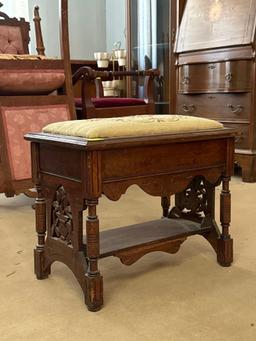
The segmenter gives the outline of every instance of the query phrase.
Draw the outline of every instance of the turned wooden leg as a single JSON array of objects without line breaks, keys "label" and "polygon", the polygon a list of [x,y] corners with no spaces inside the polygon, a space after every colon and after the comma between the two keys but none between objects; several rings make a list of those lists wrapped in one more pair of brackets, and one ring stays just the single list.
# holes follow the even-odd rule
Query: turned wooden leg
[{"label": "turned wooden leg", "polygon": [[222,232],[220,237],[218,241],[217,258],[219,264],[223,266],[230,266],[233,260],[233,241],[230,236],[229,232],[229,228],[231,219],[231,196],[229,188],[229,184],[230,178],[225,176],[222,181],[222,190],[220,196],[220,219],[222,227]]},{"label": "turned wooden leg", "polygon": [[37,197],[35,203],[35,211],[36,229],[38,242],[35,249],[34,250],[34,262],[35,272],[37,279],[43,279],[47,278],[50,272],[50,268],[46,269],[44,269],[44,248],[45,244],[46,226],[46,207],[45,198],[43,197],[42,190],[39,184],[36,186],[37,192]]},{"label": "turned wooden leg", "polygon": [[163,217],[168,217],[170,206],[170,197],[161,197],[161,203],[163,215]]},{"label": "turned wooden leg", "polygon": [[98,218],[96,214],[96,207],[98,203],[98,200],[87,200],[86,204],[88,208],[88,214],[86,222],[86,236],[87,240],[86,247],[87,253],[88,267],[86,275],[86,290],[85,301],[89,311],[95,311],[100,310],[103,304],[103,279],[98,269],[98,262],[100,253],[99,238],[99,222]]}]

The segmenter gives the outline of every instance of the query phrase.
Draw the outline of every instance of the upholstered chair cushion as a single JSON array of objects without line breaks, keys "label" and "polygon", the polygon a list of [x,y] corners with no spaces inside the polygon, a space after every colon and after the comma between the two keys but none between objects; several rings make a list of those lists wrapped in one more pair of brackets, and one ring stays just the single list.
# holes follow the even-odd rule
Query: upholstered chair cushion
[{"label": "upholstered chair cushion", "polygon": [[[104,97],[100,98],[91,98],[92,102],[96,108],[106,108],[113,107],[130,106],[141,105],[145,105],[145,101],[143,99],[135,98],[125,98],[107,97]],[[76,98],[75,103],[77,107],[82,107],[82,102],[81,98]]]},{"label": "upholstered chair cushion", "polygon": [[82,137],[88,139],[100,139],[118,137],[145,136],[163,134],[173,134],[196,131],[215,129],[222,129],[223,125],[216,121],[202,118],[178,115],[138,115],[134,116],[107,118],[91,119],[85,120],[54,123],[47,126],[43,129],[43,132],[48,133]]},{"label": "upholstered chair cushion", "polygon": [[19,95],[48,94],[57,89],[61,87],[64,83],[65,77],[64,70],[41,69],[11,70],[0,69],[0,95]]},{"label": "upholstered chair cushion", "polygon": [[50,60],[53,58],[47,58],[46,56],[40,55],[22,54],[18,54],[4,53],[6,54],[0,53],[0,60]]},{"label": "upholstered chair cushion", "polygon": [[22,54],[24,53],[24,49],[22,41],[21,29],[19,27],[11,26],[3,26],[5,25],[1,26],[0,37],[0,53],[5,54]]},{"label": "upholstered chair cushion", "polygon": [[[63,86],[65,80],[64,69],[40,69],[40,65],[36,68],[34,67],[30,69],[28,68],[17,68],[0,69],[0,95],[34,95],[32,94],[41,95],[48,94],[57,89]],[[10,64],[12,61],[25,60],[33,60],[31,61],[45,60],[50,61],[55,59],[39,55],[33,55],[23,54],[19,55],[15,54],[0,54],[0,60],[10,60]]]},{"label": "upholstered chair cushion", "polygon": [[69,120],[69,109],[67,105],[60,104],[62,105],[29,106],[31,107],[1,107],[1,112],[7,147],[8,158],[11,170],[12,180],[25,180],[31,178],[31,168],[30,145],[27,141],[24,140],[24,135],[29,132],[39,132],[47,124],[59,121]]}]

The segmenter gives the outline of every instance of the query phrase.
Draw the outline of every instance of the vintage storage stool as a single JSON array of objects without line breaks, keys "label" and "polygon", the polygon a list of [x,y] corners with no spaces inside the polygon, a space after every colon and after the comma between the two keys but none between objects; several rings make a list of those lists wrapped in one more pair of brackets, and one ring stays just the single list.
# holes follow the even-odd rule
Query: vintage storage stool
[{"label": "vintage storage stool", "polygon": [[[60,122],[48,125],[42,133],[28,133],[25,138],[32,142],[32,157],[33,179],[38,192],[36,203],[36,228],[38,236],[38,244],[35,250],[35,272],[38,279],[45,279],[50,273],[51,264],[55,261],[63,262],[71,269],[81,286],[85,296],[85,302],[89,310],[96,311],[103,306],[103,280],[98,265],[100,258],[111,256],[119,257],[122,263],[130,265],[149,252],[162,251],[175,254],[188,236],[198,234],[207,239],[217,254],[217,260],[221,266],[230,266],[233,259],[232,240],[229,233],[230,217],[230,198],[229,183],[233,168],[234,142],[235,132],[215,121],[193,117],[170,115],[148,115],[129,117]],[[150,195],[161,197],[163,215],[161,219],[125,227],[99,232],[99,221],[96,211],[99,198],[104,194],[108,199],[117,201],[133,183],[137,185]],[[215,187],[222,182],[220,198],[220,220],[222,228],[220,233],[214,218],[214,205]],[[83,235],[83,212],[87,208],[86,233]],[[175,207],[170,209],[170,197],[175,193]]]}]

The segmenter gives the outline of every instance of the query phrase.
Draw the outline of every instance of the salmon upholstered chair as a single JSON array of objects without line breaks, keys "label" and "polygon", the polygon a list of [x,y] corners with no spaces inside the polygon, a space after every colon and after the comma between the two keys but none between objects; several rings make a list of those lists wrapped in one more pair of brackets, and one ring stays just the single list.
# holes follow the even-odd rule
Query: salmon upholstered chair
[{"label": "salmon upholstered chair", "polygon": [[[41,55],[29,55],[29,23],[22,19],[10,18],[4,13],[0,11],[0,138],[1,142],[0,149],[0,192],[9,197],[23,192],[30,195],[32,187],[30,149],[29,143],[24,140],[23,135],[30,131],[40,131],[45,125],[53,122],[71,119],[75,118],[70,65],[69,60],[67,23],[65,25],[66,13],[62,13],[63,20],[62,35],[65,42],[63,49],[67,55],[67,60],[61,59],[51,59],[44,56],[44,50],[42,38],[40,31],[40,19],[37,6],[35,12],[35,23],[38,43],[37,50]],[[62,89],[61,94],[57,89]]]}]

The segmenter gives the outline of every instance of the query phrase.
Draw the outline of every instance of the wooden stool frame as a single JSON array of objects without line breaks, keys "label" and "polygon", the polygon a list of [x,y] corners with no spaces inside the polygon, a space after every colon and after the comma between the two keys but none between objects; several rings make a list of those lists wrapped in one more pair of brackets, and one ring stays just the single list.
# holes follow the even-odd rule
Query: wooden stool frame
[{"label": "wooden stool frame", "polygon": [[[56,261],[64,263],[71,269],[80,284],[85,296],[85,303],[90,311],[100,310],[103,304],[103,279],[98,266],[100,258],[111,256],[119,257],[122,263],[128,265],[132,264],[149,252],[162,251],[175,254],[188,236],[198,234],[206,238],[216,252],[218,263],[223,266],[230,266],[233,260],[233,243],[229,233],[231,199],[229,183],[233,170],[234,142],[234,130],[226,129],[189,133],[130,138],[114,138],[93,142],[80,138],[40,133],[26,135],[26,139],[32,142],[33,178],[38,194],[36,202],[36,227],[38,242],[34,252],[35,262],[35,272],[38,279],[46,279],[50,273],[51,264]],[[117,201],[126,191],[128,187],[136,184],[150,195],[162,197],[163,218],[154,221],[100,232],[97,211],[98,200],[103,194],[111,200]],[[220,219],[222,231],[218,228],[214,217],[215,187],[222,183],[222,189],[220,195]],[[83,235],[83,212],[87,208],[86,235]],[[170,209],[170,196],[175,194],[175,207]]]}]

